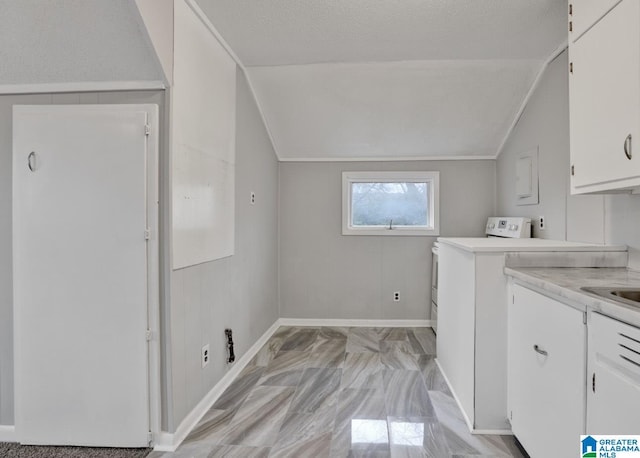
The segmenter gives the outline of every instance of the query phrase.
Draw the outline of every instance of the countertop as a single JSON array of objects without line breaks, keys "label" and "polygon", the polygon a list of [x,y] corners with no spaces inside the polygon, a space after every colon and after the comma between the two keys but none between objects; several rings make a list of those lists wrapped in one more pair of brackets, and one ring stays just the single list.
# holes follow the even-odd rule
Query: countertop
[{"label": "countertop", "polygon": [[640,326],[640,308],[606,299],[581,290],[581,287],[612,287],[640,288],[640,272],[629,270],[625,268],[555,268],[541,267],[513,268],[505,267],[505,274],[512,277],[522,283],[528,284],[551,294],[585,306],[589,310],[601,313],[636,326]]},{"label": "countertop", "polygon": [[628,251],[626,246],[603,245],[536,238],[508,238],[466,237],[455,238],[451,237],[440,237],[436,240],[441,243],[452,245],[467,251],[476,252],[509,252],[516,251],[520,252],[527,251],[533,252],[538,251],[552,252],[557,251]]}]

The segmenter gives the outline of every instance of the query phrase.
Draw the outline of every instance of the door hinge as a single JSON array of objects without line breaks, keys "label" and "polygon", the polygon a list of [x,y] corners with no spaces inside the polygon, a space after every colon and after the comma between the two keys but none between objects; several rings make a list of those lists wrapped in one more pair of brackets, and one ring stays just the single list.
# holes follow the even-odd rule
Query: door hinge
[{"label": "door hinge", "polygon": [[147,342],[152,340],[153,334],[151,330],[149,329],[147,329],[145,334]]},{"label": "door hinge", "polygon": [[153,432],[149,431],[148,432],[148,443],[150,446],[153,445],[154,440],[154,436]]},{"label": "door hinge", "polygon": [[146,124],[145,127],[145,136],[149,136],[151,132],[151,126],[148,124]]},{"label": "door hinge", "polygon": [[569,71],[572,75],[573,73],[573,63],[572,61],[569,65]]},{"label": "door hinge", "polygon": [[583,324],[585,324],[586,326],[587,322],[587,312],[583,312]]},{"label": "door hinge", "polygon": [[592,376],[592,390],[594,394],[596,390],[596,376],[595,371]]},{"label": "door hinge", "polygon": [[571,4],[569,4],[569,15],[572,15],[573,11],[573,5]]},{"label": "door hinge", "polygon": [[572,22],[573,21],[569,21],[569,32],[572,32],[573,31]]},{"label": "door hinge", "polygon": [[146,228],[144,232],[144,236],[145,240],[150,240],[151,236],[151,232],[150,228]]},{"label": "door hinge", "polygon": [[571,174],[571,176],[574,176],[575,174],[575,169],[574,165],[571,165],[571,170],[570,168]]}]

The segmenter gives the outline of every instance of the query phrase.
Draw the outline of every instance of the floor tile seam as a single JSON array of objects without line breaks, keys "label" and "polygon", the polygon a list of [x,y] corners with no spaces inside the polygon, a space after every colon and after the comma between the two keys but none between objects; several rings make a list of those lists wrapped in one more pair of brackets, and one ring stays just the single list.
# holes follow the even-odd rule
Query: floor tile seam
[{"label": "floor tile seam", "polygon": [[[460,453],[453,451],[450,442],[447,438],[445,431],[445,425],[440,419],[435,408],[434,407],[434,412],[437,420],[442,430],[443,441],[445,445],[450,452],[450,456],[477,456],[480,454],[466,453]],[[463,442],[467,445],[472,447],[464,438],[460,437],[456,431],[452,429],[449,429],[450,433],[455,435],[459,440]],[[465,429],[467,425],[463,425]]]},{"label": "floor tile seam", "polygon": [[[454,452],[450,448],[445,436],[442,432],[441,440],[441,444],[445,449],[446,457],[450,457],[454,456]],[[389,444],[390,448],[393,447],[391,435],[391,430],[389,430]],[[389,418],[394,418],[394,416],[387,416],[387,422],[390,428],[390,422]],[[433,419],[430,417],[412,417],[415,418],[423,418],[429,420]],[[412,418],[411,416],[407,417],[395,416],[395,418],[408,418],[408,419]],[[442,429],[442,425],[438,419],[437,422],[438,426]],[[422,450],[427,450],[427,449],[424,443],[421,447]]]},{"label": "floor tile seam", "polygon": [[[252,445],[234,444],[221,442],[229,435],[229,431],[226,431],[221,440],[220,444],[223,445],[249,446],[256,446]],[[293,394],[288,397],[288,399],[284,402],[288,403],[287,410],[288,411],[291,405],[293,398]],[[280,424],[278,426],[278,432],[279,432],[286,417],[285,413],[280,420]],[[268,444],[267,444],[263,444],[259,446],[268,448],[273,446]],[[235,426],[232,421],[228,423],[228,428]],[[277,387],[283,389],[290,388],[291,387]],[[273,406],[272,409],[274,409],[278,406]],[[255,414],[256,409],[253,409]]]},{"label": "floor tile seam", "polygon": [[[441,424],[440,420],[441,419],[437,418],[435,406],[434,406],[430,396],[429,391],[426,385],[423,380],[421,371],[412,370],[394,369],[384,369],[392,372],[418,372],[419,377],[419,381],[421,382],[428,401],[433,409],[433,413],[425,412],[421,415],[390,415],[392,409],[389,405],[390,399],[389,399],[392,392],[388,391],[388,385],[383,381],[383,391],[385,407],[386,412],[387,416],[391,416],[402,417],[402,416],[409,417],[435,418]],[[420,406],[421,410],[424,406]],[[413,384],[411,385],[415,388]]]},{"label": "floor tile seam", "polygon": [[[333,433],[335,426],[335,422],[337,413],[337,405],[333,405],[330,409],[333,409],[333,413],[328,431],[316,432],[321,435],[331,433],[333,437]],[[310,413],[308,412],[292,412],[289,410],[285,416],[285,420],[291,414],[305,415],[312,416],[317,414],[317,412]],[[284,426],[284,420],[280,427],[276,441],[272,447],[275,448],[278,444],[278,440]]]},{"label": "floor tile seam", "polygon": [[[241,398],[237,404],[232,407],[222,408],[219,405],[217,408],[215,402],[212,406],[211,409],[220,410],[231,410],[234,408],[237,410],[246,400],[256,387],[257,386],[257,382],[256,380],[256,384],[249,389],[245,395]],[[261,379],[259,377],[258,381]]]},{"label": "floor tile seam", "polygon": [[[293,406],[293,399],[295,399],[299,392],[301,383],[304,377],[304,372],[308,369],[305,367],[302,374],[301,374],[300,378],[294,388],[295,388],[293,393],[291,397],[291,401],[285,415],[285,418],[289,416],[290,414],[295,413],[300,413],[292,410]],[[306,367],[306,363],[305,361],[305,365]]]},{"label": "floor tile seam", "polygon": [[[304,356],[304,362],[300,364],[302,365],[299,367],[292,367],[286,366],[279,368],[282,372],[284,372],[294,370],[305,370],[307,367],[308,360],[310,355],[308,354]],[[282,352],[283,353],[293,352],[298,353],[307,353],[304,351],[291,350],[287,350]],[[264,374],[263,372],[263,376],[266,375],[273,375],[271,374]],[[265,368],[265,372],[267,372],[268,366],[266,370]],[[275,356],[274,359],[275,361]]]},{"label": "floor tile seam", "polygon": [[[390,424],[389,418],[405,418],[409,419],[414,418],[419,418],[429,420],[435,420],[438,427],[439,427],[441,434],[441,444],[445,447],[446,451],[448,457],[452,457],[455,453],[451,449],[444,433],[444,427],[439,418],[436,417],[435,412],[435,408],[433,416],[428,415],[426,416],[388,416],[387,419],[388,424]],[[391,434],[390,433],[389,439],[391,443]],[[423,444],[423,450],[425,448]]]},{"label": "floor tile seam", "polygon": [[[233,409],[226,409],[222,411],[226,413],[231,410],[232,414],[223,424],[219,425],[218,430],[210,432],[207,436],[212,435],[212,434],[216,437],[213,442],[208,441],[206,438],[204,439],[189,441],[189,443],[197,443],[217,445],[221,443],[222,438],[226,435],[226,430],[232,423],[236,414],[241,407],[240,405]],[[186,443],[189,438],[188,435],[184,442]]]},{"label": "floor tile seam", "polygon": [[[339,393],[341,392],[342,388],[341,389],[343,371],[342,368],[308,368],[313,369],[327,370],[327,369],[335,371],[339,371],[340,375],[339,374],[340,379],[336,387],[336,391],[328,396],[336,396],[336,406],[339,398]],[[300,380],[300,381],[296,387],[296,390],[294,394],[292,399],[296,398],[298,392],[298,388],[299,388],[304,377],[304,372]],[[307,414],[312,413],[316,412],[298,411],[291,411],[294,413]]]},{"label": "floor tile seam", "polygon": [[427,382],[426,377],[422,368],[419,366],[420,368],[419,373],[420,371],[420,376],[427,390],[428,395],[430,391],[436,391],[434,390],[430,390],[428,385]]}]

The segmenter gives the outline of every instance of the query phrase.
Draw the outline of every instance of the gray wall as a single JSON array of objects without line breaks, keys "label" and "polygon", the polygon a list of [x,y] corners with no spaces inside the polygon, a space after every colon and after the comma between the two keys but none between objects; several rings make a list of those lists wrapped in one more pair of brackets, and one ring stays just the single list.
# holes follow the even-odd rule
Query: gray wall
[{"label": "gray wall", "polygon": [[[378,170],[412,170],[440,171],[440,208],[442,236],[482,236],[487,217],[495,212],[495,161],[417,161],[413,162],[396,162],[280,163],[280,316],[286,318],[356,319],[428,319],[430,302],[432,237],[384,236],[341,236],[341,172],[349,170],[373,171]],[[393,291],[401,291],[401,302],[392,302]]]},{"label": "gray wall", "polygon": [[[13,104],[51,104],[106,103],[152,103],[160,105],[160,126],[164,121],[164,91],[145,91],[143,92],[123,92],[101,93],[21,95],[15,96],[0,96],[0,425],[12,425],[14,421],[13,358],[13,315],[12,270],[12,108]],[[160,152],[160,168],[166,163],[165,150],[161,145]],[[166,201],[162,184],[161,186],[161,201]],[[161,248],[161,262],[166,258],[166,252]],[[164,298],[161,293],[161,308],[164,308]],[[160,218],[164,218],[166,214],[161,210]],[[161,228],[161,238],[165,236]],[[166,391],[162,396],[166,399]]]},{"label": "gray wall", "polygon": [[[236,164],[236,197],[235,254],[230,257],[174,271],[171,278],[171,318],[172,412],[168,426],[169,431],[175,431],[180,422],[230,369],[225,363],[226,352],[224,330],[228,326],[234,330],[236,357],[240,358],[278,318],[277,291],[277,267],[278,245],[277,233],[278,185],[278,163],[256,106],[242,72],[237,71]],[[200,357],[201,347],[209,342],[211,351],[211,362],[205,369],[201,369]],[[256,205],[250,205],[250,191],[256,192]]]},{"label": "gray wall", "polygon": [[[502,215],[531,217],[534,228],[534,236],[542,238],[599,243],[604,243],[603,212],[603,196],[569,196],[569,117],[567,63],[567,55],[565,51],[550,64],[543,76],[497,162],[498,191],[497,196],[497,210]],[[516,161],[519,155],[537,147],[539,152],[539,205],[516,206],[515,175]],[[546,221],[546,230],[538,230],[539,216],[544,216]]]},{"label": "gray wall", "polygon": [[629,251],[629,267],[635,270],[640,270],[640,195],[611,195],[604,197],[605,207],[605,242],[612,244],[624,244],[628,245]]},{"label": "gray wall", "polygon": [[[550,227],[545,232],[536,231],[537,236],[574,241],[628,245],[630,253],[629,266],[640,271],[640,195],[611,195],[571,196],[569,189],[569,128],[567,56],[565,52],[551,64],[540,83],[497,163],[498,190],[497,205],[499,213],[536,217],[544,214]],[[515,186],[514,173],[517,154],[537,145],[540,147],[540,205],[518,207],[514,205]]]}]

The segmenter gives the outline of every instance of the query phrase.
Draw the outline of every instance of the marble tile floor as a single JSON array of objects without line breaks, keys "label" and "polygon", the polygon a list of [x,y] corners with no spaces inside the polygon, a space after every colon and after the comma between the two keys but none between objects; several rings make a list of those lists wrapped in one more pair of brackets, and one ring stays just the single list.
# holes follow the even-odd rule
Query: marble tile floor
[{"label": "marble tile floor", "polygon": [[271,457],[315,458],[320,457],[523,457],[512,436],[482,436],[469,433],[462,416],[434,360],[436,352],[435,336],[430,328],[385,328],[281,327],[271,338],[217,401],[176,451],[172,453],[152,452],[148,458]]}]

